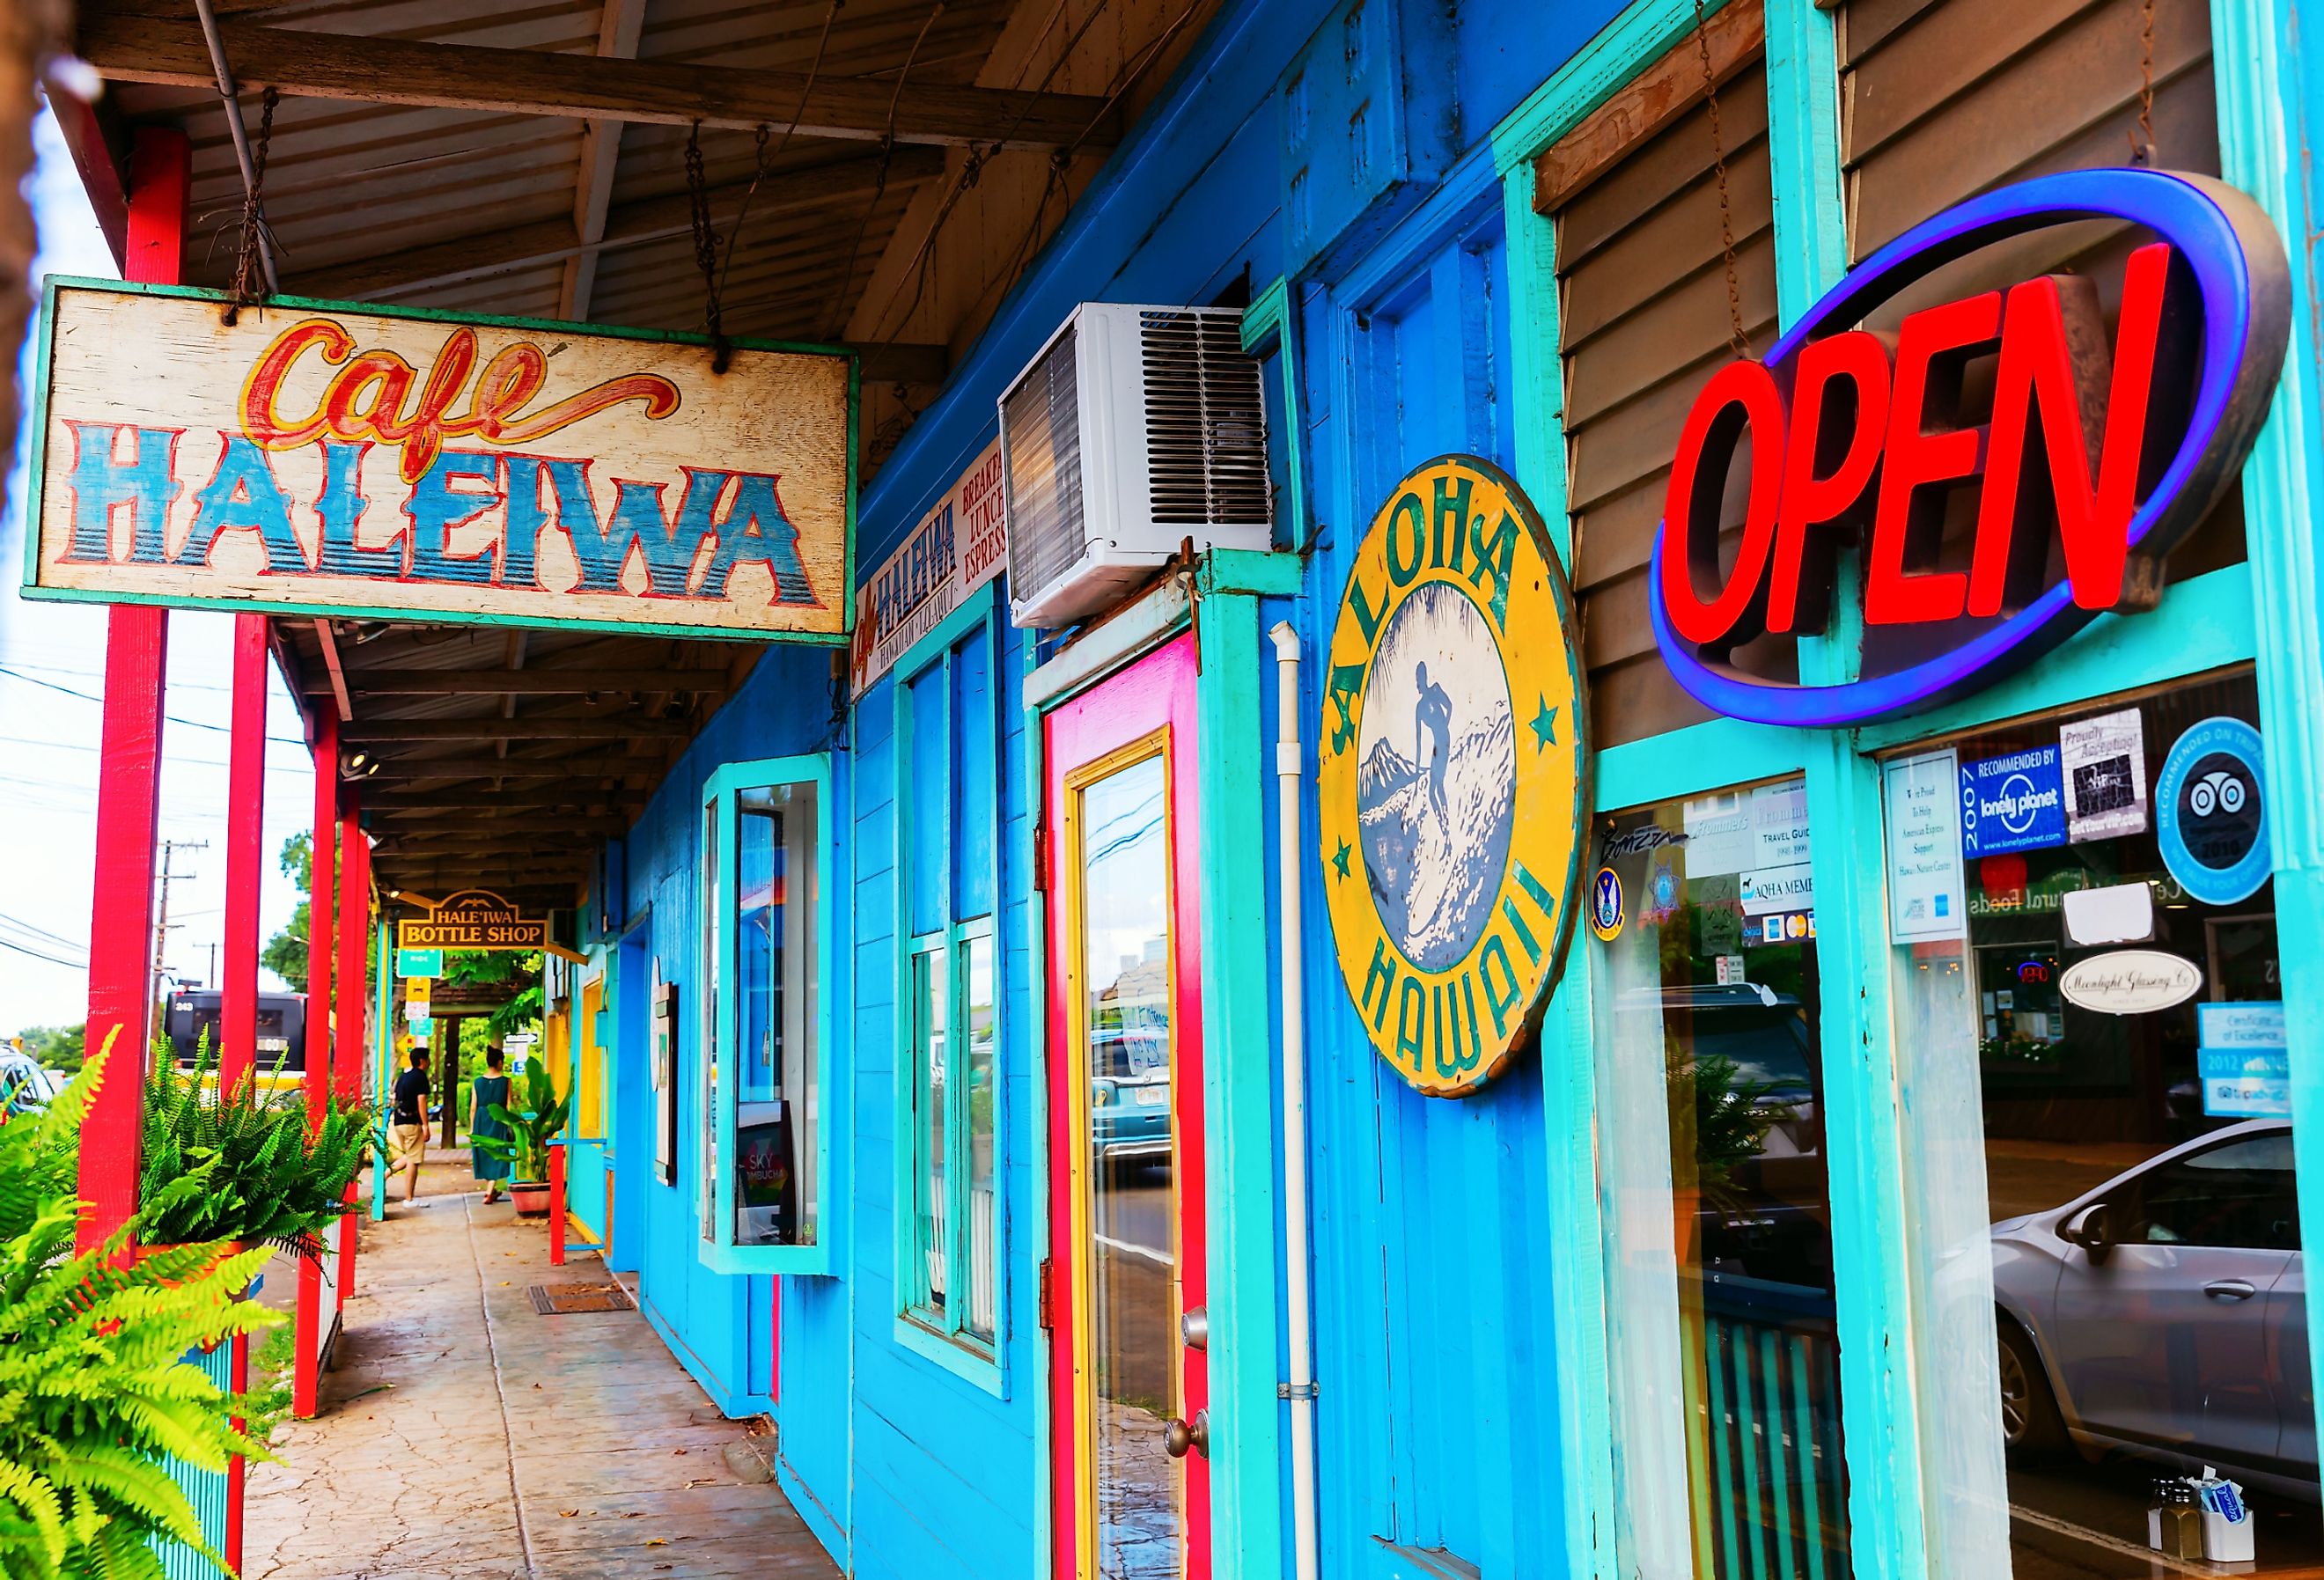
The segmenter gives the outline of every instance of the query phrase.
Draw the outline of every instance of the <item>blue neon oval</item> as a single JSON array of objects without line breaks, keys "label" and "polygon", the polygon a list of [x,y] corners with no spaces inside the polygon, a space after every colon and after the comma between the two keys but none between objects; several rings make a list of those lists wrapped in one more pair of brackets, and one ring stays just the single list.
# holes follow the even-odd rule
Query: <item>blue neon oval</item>
[{"label": "blue neon oval", "polygon": [[[2283,269],[2272,227],[2239,228],[2207,180],[2163,171],[2112,167],[2041,177],[1981,195],[1921,223],[1885,245],[1838,283],[1780,338],[1766,359],[1771,366],[1786,361],[1823,327],[1851,328],[1878,305],[1940,267],[2015,235],[2091,218],[2118,218],[2148,227],[2175,246],[2194,274],[2202,304],[2204,347],[2188,426],[2168,469],[2129,522],[2127,540],[2134,550],[2173,507],[2226,425],[2249,372],[2255,329],[2252,246],[2273,245],[2277,274]],[[2055,648],[2100,612],[2078,609],[2067,582],[2053,584],[2024,610],[1941,655],[1884,675],[1827,687],[1757,680],[1722,665],[1707,663],[1672,628],[1660,594],[1665,530],[1658,525],[1650,561],[1648,607],[1657,643],[1681,688],[1720,714],[1752,722],[1822,728],[1891,717],[1964,694]],[[2262,402],[2235,439],[2246,448],[2265,410]],[[2282,336],[2271,335],[2276,345],[2264,374],[2272,384],[2282,357]]]}]

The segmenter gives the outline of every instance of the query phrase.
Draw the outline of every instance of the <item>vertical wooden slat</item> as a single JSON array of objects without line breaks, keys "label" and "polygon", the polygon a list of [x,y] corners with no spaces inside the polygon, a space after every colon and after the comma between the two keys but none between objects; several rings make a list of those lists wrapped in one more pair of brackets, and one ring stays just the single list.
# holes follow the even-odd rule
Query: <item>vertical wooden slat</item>
[{"label": "vertical wooden slat", "polygon": [[228,753],[229,789],[225,851],[226,882],[222,956],[220,1038],[217,1058],[222,1089],[230,1090],[254,1067],[259,940],[259,895],[263,861],[263,827],[265,771],[268,642],[268,620],[260,614],[235,615]]},{"label": "vertical wooden slat", "polygon": [[[84,1205],[77,1241],[84,1251],[102,1243],[134,1214],[140,1163],[139,1104],[151,1008],[153,905],[167,636],[167,612],[158,607],[119,605],[109,609],[91,923],[88,1038],[93,1049],[113,1037],[113,1058],[83,1126],[78,1185]],[[189,166],[187,138],[174,129],[140,128],[132,150],[127,279],[141,283],[176,283],[180,276]]]}]

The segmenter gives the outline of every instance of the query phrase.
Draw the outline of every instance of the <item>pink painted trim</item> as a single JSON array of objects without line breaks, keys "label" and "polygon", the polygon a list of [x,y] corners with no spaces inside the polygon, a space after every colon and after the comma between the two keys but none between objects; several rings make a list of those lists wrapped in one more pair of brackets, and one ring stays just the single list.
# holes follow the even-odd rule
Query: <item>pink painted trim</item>
[{"label": "pink painted trim", "polygon": [[[314,726],[314,814],[310,873],[309,963],[304,1084],[310,1125],[318,1127],[330,1094],[332,1040],[329,1009],[332,1000],[332,945],[337,918],[334,887],[337,864],[338,721],[335,709],[321,709]],[[318,1360],[322,1326],[320,1266],[313,1259],[300,1259],[295,1324],[297,1338],[293,1383],[293,1414],[307,1419],[317,1413],[318,1396]]]}]

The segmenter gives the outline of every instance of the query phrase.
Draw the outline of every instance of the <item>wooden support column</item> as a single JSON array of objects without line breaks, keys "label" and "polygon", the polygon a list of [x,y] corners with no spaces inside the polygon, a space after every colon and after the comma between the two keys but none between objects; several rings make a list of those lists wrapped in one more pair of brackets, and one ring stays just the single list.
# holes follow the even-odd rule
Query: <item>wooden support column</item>
[{"label": "wooden support column", "polygon": [[217,1054],[222,1090],[229,1090],[254,1068],[261,887],[264,857],[263,830],[266,742],[268,620],[262,614],[242,614],[235,615],[229,744],[229,794],[226,816],[226,892],[221,990],[220,1046]]},{"label": "wooden support column", "polygon": [[[366,987],[366,951],[369,941],[369,845],[360,827],[358,801],[351,791],[339,815],[338,835],[341,865],[336,939],[337,961],[335,975],[335,1046],[332,1085],[334,1095],[343,1104],[353,1104],[362,1097],[368,994]],[[350,1178],[345,1197],[350,1210],[340,1217],[337,1300],[342,1310],[353,1288],[356,1243],[355,1181]]]},{"label": "wooden support column", "polygon": [[[78,1189],[84,1204],[77,1241],[83,1251],[101,1243],[127,1222],[135,1210],[140,1164],[140,1114],[145,1049],[150,1029],[153,909],[167,639],[167,612],[159,607],[116,605],[109,609],[96,842],[87,1036],[92,1053],[113,1037],[113,1055],[81,1132]],[[190,168],[187,138],[175,129],[140,128],[133,145],[126,278],[136,283],[180,282]]]},{"label": "wooden support column", "polygon": [[[310,1127],[318,1127],[330,1094],[333,938],[337,917],[334,883],[337,869],[338,720],[335,707],[319,709],[314,737],[314,808],[309,893],[309,925],[304,1084]],[[320,1264],[312,1259],[300,1259],[296,1314],[296,1360],[293,1381],[293,1414],[301,1418],[312,1418],[318,1409],[320,1347],[324,1320]]]}]

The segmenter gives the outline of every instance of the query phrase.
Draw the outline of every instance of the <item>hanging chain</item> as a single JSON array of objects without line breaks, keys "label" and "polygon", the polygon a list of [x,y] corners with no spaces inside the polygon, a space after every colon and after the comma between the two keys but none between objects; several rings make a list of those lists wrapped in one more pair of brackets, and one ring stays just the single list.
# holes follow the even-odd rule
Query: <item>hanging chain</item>
[{"label": "hanging chain", "polygon": [[684,152],[691,226],[696,262],[702,274],[706,290],[705,322],[714,347],[713,372],[724,374],[731,361],[731,346],[723,331],[717,237],[712,225],[700,140],[702,122],[694,121]]},{"label": "hanging chain", "polygon": [[2154,96],[2153,74],[2156,0],[2144,0],[2141,35],[2141,83],[2137,130],[2132,136],[2131,160],[2135,165],[2152,166],[2156,159],[2153,114]]},{"label": "hanging chain", "polygon": [[1748,359],[1755,356],[1745,328],[1739,288],[1731,206],[1716,80],[1706,23],[1703,0],[1693,0],[1695,38],[1701,60],[1712,150],[1729,322],[1729,344],[1738,356]]},{"label": "hanging chain", "polygon": [[[240,307],[257,303],[265,298],[264,272],[261,251],[263,225],[263,188],[267,169],[272,121],[281,95],[271,86],[263,94],[261,121],[253,160],[253,179],[245,194],[237,255],[229,285],[230,300],[222,319],[228,328],[235,323]],[[238,109],[229,106],[229,114],[238,114]]]}]

